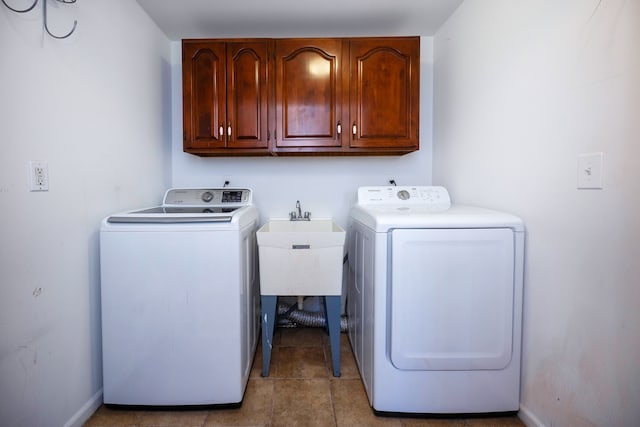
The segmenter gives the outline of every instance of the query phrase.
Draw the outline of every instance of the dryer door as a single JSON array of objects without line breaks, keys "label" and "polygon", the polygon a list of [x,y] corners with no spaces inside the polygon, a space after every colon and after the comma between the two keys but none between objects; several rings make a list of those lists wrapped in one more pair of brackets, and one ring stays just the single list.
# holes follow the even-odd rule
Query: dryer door
[{"label": "dryer door", "polygon": [[514,260],[514,236],[511,229],[398,229],[391,232],[390,249],[390,325],[389,343],[392,363],[398,370],[498,370],[507,367],[511,361],[513,336]]}]

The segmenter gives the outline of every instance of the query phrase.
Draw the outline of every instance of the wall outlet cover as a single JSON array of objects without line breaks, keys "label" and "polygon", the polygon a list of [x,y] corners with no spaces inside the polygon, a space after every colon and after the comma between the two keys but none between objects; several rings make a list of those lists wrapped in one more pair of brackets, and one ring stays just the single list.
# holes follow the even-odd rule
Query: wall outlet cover
[{"label": "wall outlet cover", "polygon": [[49,185],[48,166],[47,162],[41,161],[29,161],[29,188],[31,192],[40,191],[49,191]]}]

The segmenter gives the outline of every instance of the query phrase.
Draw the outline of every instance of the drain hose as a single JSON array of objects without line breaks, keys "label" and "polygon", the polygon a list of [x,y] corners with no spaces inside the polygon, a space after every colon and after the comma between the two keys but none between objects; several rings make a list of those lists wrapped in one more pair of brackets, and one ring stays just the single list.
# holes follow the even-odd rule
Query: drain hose
[{"label": "drain hose", "polygon": [[[290,306],[282,303],[278,303],[277,310],[278,318],[284,320],[284,325],[293,323],[304,326],[313,327],[326,327],[326,317],[324,311],[315,312],[300,310],[297,309],[297,302]],[[340,328],[341,332],[347,332],[347,317],[343,315],[340,319]]]}]

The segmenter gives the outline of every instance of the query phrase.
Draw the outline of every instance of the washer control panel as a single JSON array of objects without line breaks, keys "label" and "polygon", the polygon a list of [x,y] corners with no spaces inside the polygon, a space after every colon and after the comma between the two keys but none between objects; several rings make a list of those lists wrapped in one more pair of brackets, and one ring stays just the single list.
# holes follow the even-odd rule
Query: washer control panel
[{"label": "washer control panel", "polygon": [[188,189],[178,188],[174,188],[167,191],[164,196],[163,205],[168,206],[227,206],[231,205],[236,206],[242,206],[252,204],[252,193],[250,189],[242,188],[192,188]]},{"label": "washer control panel", "polygon": [[360,187],[358,190],[358,204],[365,205],[443,205],[450,206],[451,203],[448,191],[444,187],[436,186],[372,186],[370,187]]}]

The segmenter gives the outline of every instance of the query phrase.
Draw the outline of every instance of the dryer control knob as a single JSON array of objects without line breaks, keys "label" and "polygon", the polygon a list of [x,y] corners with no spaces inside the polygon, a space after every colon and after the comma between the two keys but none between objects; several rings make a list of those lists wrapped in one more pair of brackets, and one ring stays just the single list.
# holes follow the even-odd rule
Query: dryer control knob
[{"label": "dryer control knob", "polygon": [[402,200],[407,200],[410,198],[410,194],[409,192],[405,190],[402,190],[397,193],[398,198]]},{"label": "dryer control knob", "polygon": [[208,191],[206,192],[204,192],[201,197],[202,200],[207,203],[211,201],[214,197],[212,193]]}]

